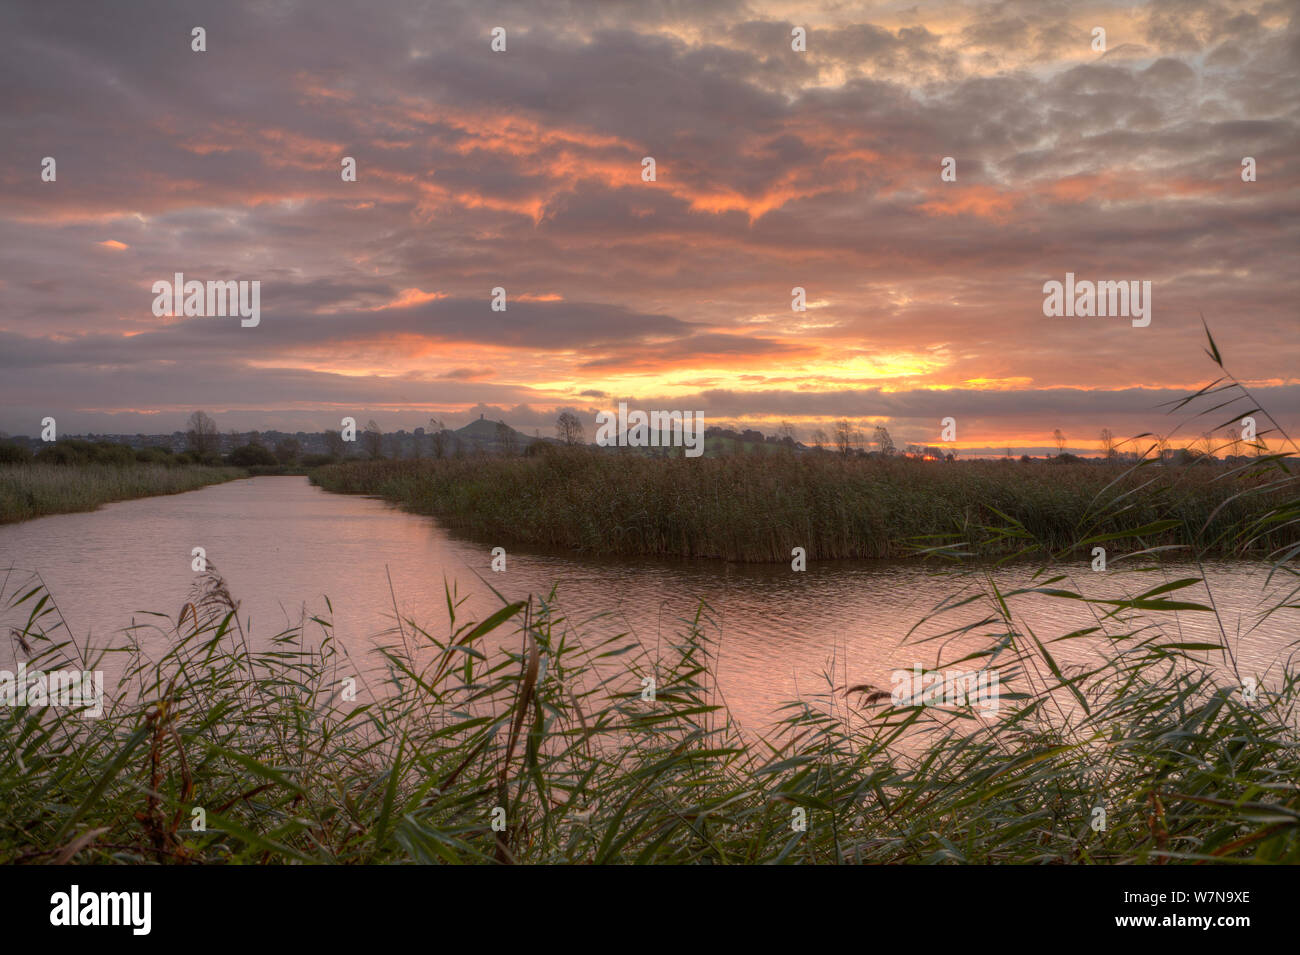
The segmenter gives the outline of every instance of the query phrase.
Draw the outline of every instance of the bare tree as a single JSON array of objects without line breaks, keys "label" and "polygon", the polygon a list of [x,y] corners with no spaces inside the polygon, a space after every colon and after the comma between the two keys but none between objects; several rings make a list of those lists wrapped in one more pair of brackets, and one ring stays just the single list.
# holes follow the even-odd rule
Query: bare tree
[{"label": "bare tree", "polygon": [[1103,428],[1100,433],[1100,437],[1105,459],[1109,461],[1114,459],[1115,455],[1114,442],[1113,434],[1109,428]]},{"label": "bare tree", "polygon": [[219,443],[219,434],[215,421],[202,410],[193,412],[188,421],[187,441],[188,449],[200,455],[217,451]]},{"label": "bare tree", "polygon": [[840,454],[847,456],[853,445],[854,439],[854,428],[847,419],[840,419],[833,424],[833,429],[835,445]]},{"label": "bare tree", "polygon": [[1227,435],[1230,448],[1230,453],[1233,458],[1239,456],[1242,439],[1239,430],[1234,427],[1230,427],[1227,431]]},{"label": "bare tree", "polygon": [[811,437],[812,444],[815,449],[819,451],[823,450],[829,439],[825,430],[818,428],[812,432]]},{"label": "bare tree", "polygon": [[1054,429],[1053,436],[1054,441],[1058,449],[1058,454],[1063,454],[1065,448],[1066,438],[1062,431],[1058,428]]},{"label": "bare tree", "polygon": [[558,416],[556,424],[557,437],[565,444],[571,446],[584,443],[584,432],[581,422],[573,412],[565,410]]},{"label": "bare tree", "polygon": [[873,440],[876,445],[878,450],[883,457],[889,457],[896,453],[896,449],[888,430],[882,426],[876,426]]},{"label": "bare tree", "polygon": [[383,442],[383,435],[375,421],[371,419],[367,424],[363,436],[363,446],[372,460],[383,458],[382,448]]},{"label": "bare tree", "polygon": [[434,418],[429,418],[429,427],[434,455],[435,459],[441,459],[445,456],[447,449],[447,436],[445,424],[441,421]]}]

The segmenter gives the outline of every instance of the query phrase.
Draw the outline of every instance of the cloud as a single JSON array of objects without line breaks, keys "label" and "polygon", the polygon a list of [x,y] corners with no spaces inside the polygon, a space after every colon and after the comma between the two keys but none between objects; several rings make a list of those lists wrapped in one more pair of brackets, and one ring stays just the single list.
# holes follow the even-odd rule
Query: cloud
[{"label": "cloud", "polygon": [[[1295,330],[1300,42],[1292,7],[1265,1],[1077,5],[1053,0],[883,7],[811,3],[777,13],[760,2],[446,2],[432,19],[418,2],[386,4],[381,13],[348,3],[157,3],[120,10],[13,4],[0,11],[0,75],[10,103],[0,147],[0,275],[6,302],[0,317],[0,428],[29,431],[32,414],[138,416],[138,426],[162,427],[198,404],[266,414],[262,427],[334,406],[547,409],[634,391],[676,402],[697,393],[717,415],[760,420],[805,406],[830,415],[932,395],[1000,395],[1050,431],[1050,393],[1066,388],[1076,409],[1106,393],[1123,402],[1208,381],[1199,317],[1203,312],[1236,369],[1267,387],[1290,388],[1300,348]],[[1042,318],[1042,283],[1071,271],[1083,277],[1151,280],[1156,304],[1151,328]],[[193,278],[261,281],[263,320],[257,330],[219,319],[155,319],[150,284],[179,270]],[[487,30],[501,22],[509,29],[509,52],[492,54]],[[202,21],[209,52],[191,52],[188,29]],[[791,26],[808,27],[808,52],[790,50]],[[1106,24],[1108,52],[1091,50],[1091,27]],[[57,157],[57,181],[41,181],[39,157]],[[791,312],[792,287],[805,287],[812,308]],[[1242,157],[1257,159],[1258,182],[1241,182]],[[942,157],[957,159],[957,182],[939,179]],[[988,414],[977,427],[1008,428],[1014,416]],[[357,159],[357,182],[341,180],[341,157]],[[496,286],[507,288],[507,312],[488,307]],[[656,157],[657,181],[640,179],[645,155]]]}]

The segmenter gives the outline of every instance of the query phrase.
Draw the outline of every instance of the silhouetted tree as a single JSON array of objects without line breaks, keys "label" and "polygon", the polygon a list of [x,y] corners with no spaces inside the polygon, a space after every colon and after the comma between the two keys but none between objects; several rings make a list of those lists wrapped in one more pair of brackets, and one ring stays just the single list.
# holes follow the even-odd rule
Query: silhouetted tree
[{"label": "silhouetted tree", "polygon": [[1100,437],[1105,459],[1109,461],[1114,459],[1115,455],[1113,434],[1109,428],[1103,428],[1100,433]]},{"label": "silhouetted tree", "polygon": [[274,449],[275,459],[282,465],[289,466],[297,462],[301,450],[301,446],[297,439],[292,437],[287,437],[277,442]]},{"label": "silhouetted tree", "polygon": [[841,454],[847,456],[853,445],[854,435],[854,430],[848,419],[840,419],[833,424],[833,431],[836,448]]},{"label": "silhouetted tree", "polygon": [[267,449],[259,444],[248,443],[231,451],[228,458],[230,464],[240,467],[265,466],[274,466],[277,462],[275,456]]},{"label": "silhouetted tree", "polygon": [[584,432],[581,422],[574,413],[566,410],[560,413],[557,419],[556,426],[557,437],[567,445],[584,444]]},{"label": "silhouetted tree", "polygon": [[196,411],[189,417],[187,436],[187,446],[189,450],[201,455],[217,451],[219,444],[219,434],[215,421],[203,411]]},{"label": "silhouetted tree", "polygon": [[1227,436],[1230,448],[1230,453],[1233,458],[1239,456],[1242,439],[1239,430],[1235,427],[1231,427],[1227,429]]},{"label": "silhouetted tree", "polygon": [[447,437],[446,428],[443,422],[434,418],[429,418],[429,426],[432,437],[432,445],[435,459],[441,459],[445,456],[447,448]]},{"label": "silhouetted tree", "polygon": [[382,448],[383,442],[383,435],[375,421],[371,419],[368,423],[363,434],[363,446],[372,460],[383,458]]}]

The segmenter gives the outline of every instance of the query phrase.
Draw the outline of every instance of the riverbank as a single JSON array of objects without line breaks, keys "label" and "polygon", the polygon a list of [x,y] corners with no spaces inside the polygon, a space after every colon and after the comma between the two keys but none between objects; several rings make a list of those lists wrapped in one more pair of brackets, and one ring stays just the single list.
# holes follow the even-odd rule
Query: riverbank
[{"label": "riverbank", "polygon": [[96,510],[100,505],[114,501],[180,493],[248,476],[246,469],[195,465],[169,466],[158,464],[89,464],[67,465],[28,463],[0,465],[0,524],[13,523],[47,515]]},{"label": "riverbank", "polygon": [[833,454],[738,456],[686,460],[563,449],[534,457],[348,462],[317,469],[310,480],[327,491],[377,496],[490,543],[563,549],[591,556],[712,557],[744,562],[791,562],[793,547],[803,547],[809,559],[898,558],[928,547],[946,546],[987,556],[1059,554],[1074,552],[1110,535],[1123,535],[1126,548],[1183,545],[1192,553],[1232,556],[1263,553],[1297,539],[1296,531],[1269,519],[1288,499],[1275,471],[1231,470],[1223,465],[1121,468],[1088,463],[985,461],[952,462],[843,459]]},{"label": "riverbank", "polygon": [[[173,620],[159,614],[166,652],[138,654],[97,717],[41,706],[0,706],[0,733],[14,744],[0,755],[0,862],[271,864],[294,863],[864,863],[1137,864],[1194,862],[1300,863],[1300,748],[1294,718],[1295,668],[1261,686],[1217,674],[1199,656],[1206,648],[1157,637],[1149,625],[1172,607],[1133,603],[1112,625],[1113,651],[1094,666],[1062,670],[1039,637],[1027,638],[1012,612],[992,611],[985,652],[961,666],[1001,672],[999,704],[891,700],[888,686],[844,685],[833,672],[826,688],[787,707],[781,723],[757,742],[736,731],[713,681],[718,649],[706,637],[705,613],[676,635],[644,645],[627,636],[590,644],[537,600],[507,605],[478,623],[459,619],[450,595],[446,627],[422,628],[409,620],[374,667],[355,675],[324,618],[287,630],[264,650],[250,649],[224,582],[210,575],[205,590]],[[67,660],[57,645],[59,612],[41,587],[14,586],[10,610],[34,617],[18,630],[30,670],[95,669],[96,661]],[[1001,595],[987,593],[988,606],[1006,608]]]}]

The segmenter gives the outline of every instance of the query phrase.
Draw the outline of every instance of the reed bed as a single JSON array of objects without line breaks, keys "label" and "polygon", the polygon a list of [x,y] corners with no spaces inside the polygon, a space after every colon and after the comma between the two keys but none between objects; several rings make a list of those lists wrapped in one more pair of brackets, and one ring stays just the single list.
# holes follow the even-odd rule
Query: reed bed
[{"label": "reed bed", "polygon": [[1256,439],[1216,448],[1234,451],[1231,465],[1203,457],[1189,465],[1172,465],[1152,456],[1164,439],[1145,433],[1126,442],[1140,460],[1132,465],[1060,460],[947,462],[786,452],[696,458],[647,456],[591,448],[538,445],[540,453],[524,458],[478,456],[472,459],[345,462],[316,469],[310,480],[327,491],[378,496],[490,543],[562,549],[598,557],[702,557],[744,562],[789,562],[796,546],[811,560],[901,557],[943,542],[961,541],[964,552],[993,557],[1074,554],[1100,539],[1125,539],[1141,548],[1160,546],[1223,556],[1257,556],[1300,541],[1300,521],[1273,519],[1286,511],[1296,443],[1227,369],[1207,326],[1207,352],[1220,376],[1168,409],[1184,419],[1170,432],[1236,429],[1245,416],[1260,419]]},{"label": "reed bed", "polygon": [[189,491],[209,485],[247,476],[247,472],[237,468],[196,466],[172,467],[155,464],[146,465],[86,464],[72,466],[36,463],[0,465],[0,523],[10,523],[52,514],[92,510],[107,502]]},{"label": "reed bed", "polygon": [[[566,448],[536,457],[348,462],[314,471],[312,481],[327,491],[378,496],[491,544],[557,548],[595,556],[705,557],[754,562],[789,562],[793,547],[804,547],[809,559],[899,558],[932,540],[958,534],[984,554],[1001,555],[1018,542],[978,530],[1010,517],[1043,546],[1057,551],[1098,532],[1115,533],[1147,528],[1146,545],[1212,543],[1217,551],[1258,550],[1300,539],[1294,528],[1278,528],[1244,542],[1237,533],[1279,504],[1265,471],[1213,465],[1179,468],[1148,465],[1126,468],[1078,464],[847,459],[831,454],[744,456],[690,459],[656,458]],[[1099,512],[1108,515],[1103,527],[1092,526]],[[1260,488],[1260,494],[1241,495],[1246,487]]]}]

